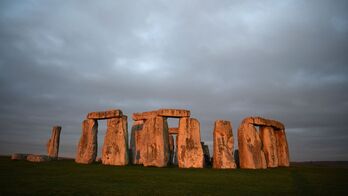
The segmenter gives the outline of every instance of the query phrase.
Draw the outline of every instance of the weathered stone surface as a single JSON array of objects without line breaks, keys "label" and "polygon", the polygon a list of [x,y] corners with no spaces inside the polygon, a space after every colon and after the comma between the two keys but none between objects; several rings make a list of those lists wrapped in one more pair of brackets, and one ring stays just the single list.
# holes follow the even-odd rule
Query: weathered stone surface
[{"label": "weathered stone surface", "polygon": [[48,142],[47,144],[47,148],[48,156],[52,158],[58,158],[59,148],[60,135],[61,131],[61,126],[54,126],[52,129],[51,137]]},{"label": "weathered stone surface", "polygon": [[168,126],[166,118],[160,117],[155,117],[145,121],[142,132],[141,137],[140,158],[141,161],[144,166],[150,166],[163,167],[167,166],[169,159],[169,155]]},{"label": "weathered stone surface", "polygon": [[234,142],[231,123],[228,121],[220,120],[215,121],[213,136],[214,147],[214,151],[213,168],[222,169],[232,169],[236,168],[236,164],[235,164],[233,152],[234,152]]},{"label": "weathered stone surface", "polygon": [[15,153],[11,155],[11,160],[26,160],[28,155],[29,154],[25,154]]},{"label": "weathered stone surface", "polygon": [[274,167],[278,167],[278,162],[277,145],[276,136],[275,138],[274,129],[271,127],[265,126],[261,126],[260,129],[260,136],[263,146],[262,144],[262,149],[264,153],[267,165],[267,167],[274,168]]},{"label": "weathered stone surface", "polygon": [[168,132],[170,133],[168,134],[178,134],[178,128],[169,128]]},{"label": "weathered stone surface", "polygon": [[31,162],[43,162],[50,161],[50,157],[45,155],[35,155],[31,154],[27,156],[27,160]]},{"label": "weathered stone surface", "polygon": [[97,154],[97,140],[98,124],[96,120],[90,119],[88,119],[83,121],[82,126],[82,134],[78,145],[76,159],[74,160],[78,163],[87,164],[89,164],[95,161]]},{"label": "weathered stone surface", "polygon": [[158,115],[158,111],[149,111],[145,112],[135,113],[132,114],[132,118],[134,121],[145,120],[153,118],[157,116]]},{"label": "weathered stone surface", "polygon": [[261,148],[262,148],[262,143],[259,134],[253,124],[247,123],[246,124],[244,120],[243,122],[238,129],[238,138],[239,156],[240,166],[241,168],[254,169],[266,168],[267,167],[265,158],[264,153]]},{"label": "weathered stone surface", "polygon": [[190,112],[189,110],[175,109],[160,109],[157,111],[159,116],[162,116],[175,118],[188,117],[190,116]]},{"label": "weathered stone surface", "polygon": [[144,123],[144,121],[143,120],[139,120],[133,122],[131,133],[131,142],[132,162],[134,164],[142,164],[142,160],[140,156],[140,151],[142,148],[142,136],[143,132],[142,131]]},{"label": "weathered stone surface", "polygon": [[276,129],[284,129],[284,125],[280,122],[275,120],[266,119],[261,117],[247,117],[249,118],[245,118],[242,123],[247,123],[259,126],[267,126],[272,127]]},{"label": "weathered stone surface", "polygon": [[179,132],[177,137],[178,145],[178,153],[177,151],[178,164],[180,168],[203,168],[203,159],[204,159],[202,147],[200,141],[200,124],[198,120],[192,118],[184,117],[185,118],[180,118],[179,123]]},{"label": "weathered stone surface", "polygon": [[154,116],[159,116],[175,118],[188,117],[190,116],[190,112],[189,110],[175,109],[161,109],[157,110],[138,113],[133,113],[132,117],[134,121],[141,120],[146,120],[152,118],[156,117]]},{"label": "weathered stone surface", "polygon": [[116,118],[108,119],[107,122],[107,131],[105,135],[104,142],[102,150],[102,163],[106,165],[115,165],[120,166],[127,165],[128,163],[128,135],[127,120],[127,116],[123,116],[122,118]]},{"label": "weathered stone surface", "polygon": [[276,138],[276,142],[278,159],[278,165],[281,166],[289,167],[290,165],[289,152],[288,145],[285,132],[284,130],[278,130],[274,132]]},{"label": "weathered stone surface", "polygon": [[168,141],[169,145],[169,164],[172,164],[173,163],[174,153],[175,147],[174,140],[174,136],[170,134],[169,135],[169,143]]},{"label": "weathered stone surface", "polygon": [[92,112],[87,114],[87,119],[95,119],[97,120],[102,119],[119,118],[123,116],[123,115],[122,111],[118,109],[114,109],[114,110],[103,111],[97,112]]}]

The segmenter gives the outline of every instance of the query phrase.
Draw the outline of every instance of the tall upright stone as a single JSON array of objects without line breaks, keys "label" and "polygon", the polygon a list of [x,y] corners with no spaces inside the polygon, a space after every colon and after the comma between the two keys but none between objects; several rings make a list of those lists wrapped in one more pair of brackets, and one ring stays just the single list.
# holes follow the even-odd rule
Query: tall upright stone
[{"label": "tall upright stone", "polygon": [[146,120],[144,124],[141,136],[141,140],[140,157],[141,161],[144,166],[150,166],[163,167],[167,166],[169,159],[169,155],[168,126],[166,118],[161,116],[157,116]]},{"label": "tall upright stone", "polygon": [[127,120],[127,116],[123,116],[122,118],[112,118],[107,120],[107,131],[104,140],[104,142],[102,150],[102,157],[101,159],[103,164],[108,165],[115,165],[120,166],[127,165],[128,163],[128,139]]},{"label": "tall upright stone", "polygon": [[264,152],[267,165],[267,167],[274,168],[274,167],[278,167],[278,159],[277,144],[276,137],[274,133],[274,129],[272,127],[266,126],[260,126],[260,137],[263,145],[262,146],[263,152]]},{"label": "tall upright stone", "polygon": [[144,120],[137,120],[133,122],[131,133],[131,142],[130,140],[132,155],[131,161],[132,159],[132,164],[142,164],[142,160],[140,156],[140,152],[142,148],[142,140]]},{"label": "tall upright stone", "polygon": [[173,163],[174,153],[175,148],[174,145],[174,136],[171,134],[169,134],[169,139],[168,137],[169,141],[169,164],[172,164]]},{"label": "tall upright stone", "polygon": [[278,165],[281,166],[289,167],[290,165],[289,156],[289,152],[288,145],[285,132],[284,129],[280,129],[282,130],[278,130],[274,131],[274,134],[276,138],[276,142],[278,159]]},{"label": "tall upright stone", "polygon": [[181,168],[203,168],[203,161],[204,159],[203,152],[201,144],[200,129],[200,124],[198,120],[192,118],[184,117],[179,119],[179,127],[177,139],[178,143],[178,152],[177,150],[178,166]]},{"label": "tall upright stone", "polygon": [[267,168],[264,152],[262,150],[262,142],[260,138],[259,134],[253,124],[243,121],[239,128],[238,129],[238,140],[239,154],[240,166],[241,168],[254,169],[259,169],[263,168],[263,169]]},{"label": "tall upright stone", "polygon": [[214,146],[214,153],[213,164],[213,168],[222,169],[232,169],[236,168],[236,164],[235,164],[233,152],[234,152],[234,142],[231,123],[228,121],[220,120],[216,120],[214,126],[213,138]]},{"label": "tall upright stone", "polygon": [[89,164],[94,162],[96,158],[97,154],[97,139],[98,125],[97,120],[92,119],[88,119],[83,121],[82,126],[82,134],[78,145],[76,158],[74,162],[85,164]]},{"label": "tall upright stone", "polygon": [[47,144],[47,152],[49,157],[52,158],[58,158],[59,148],[60,136],[61,130],[61,126],[55,126],[52,128],[51,137]]}]

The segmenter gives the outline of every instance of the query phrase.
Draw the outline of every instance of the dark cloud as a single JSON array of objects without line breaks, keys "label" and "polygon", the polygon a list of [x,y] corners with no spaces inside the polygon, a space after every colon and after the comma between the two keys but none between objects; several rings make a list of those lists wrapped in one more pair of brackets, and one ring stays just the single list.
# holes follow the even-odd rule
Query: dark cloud
[{"label": "dark cloud", "polygon": [[[344,1],[271,1],[258,2],[246,1],[174,1],[136,1],[107,1],[98,3],[91,1],[32,1],[2,1],[0,7],[0,123],[2,127],[0,134],[0,153],[27,152],[44,153],[45,143],[52,125],[60,123],[63,127],[61,151],[63,156],[74,156],[81,129],[79,125],[87,112],[109,108],[120,108],[127,114],[164,107],[184,108],[191,109],[193,116],[201,121],[202,139],[211,145],[213,124],[215,119],[225,119],[233,121],[234,136],[241,121],[246,116],[259,115],[280,120],[286,125],[292,160],[348,160],[347,144],[348,131],[345,125],[348,114],[348,37],[348,3]],[[106,127],[102,122],[100,137]]]}]

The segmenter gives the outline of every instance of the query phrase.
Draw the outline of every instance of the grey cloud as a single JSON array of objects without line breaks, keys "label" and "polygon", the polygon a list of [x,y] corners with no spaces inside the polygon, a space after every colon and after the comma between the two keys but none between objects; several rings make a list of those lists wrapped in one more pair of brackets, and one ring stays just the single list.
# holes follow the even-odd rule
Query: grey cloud
[{"label": "grey cloud", "polygon": [[63,125],[62,156],[74,156],[76,144],[81,130],[80,123],[87,112],[109,108],[120,108],[127,114],[164,107],[184,108],[191,109],[193,116],[201,121],[202,139],[211,145],[213,124],[216,119],[232,120],[235,137],[241,120],[246,116],[259,115],[280,120],[286,125],[293,160],[344,160],[348,158],[345,142],[348,136],[345,125],[348,112],[348,56],[348,26],[347,1],[267,1],[263,2],[247,1],[154,1],[150,3],[146,1],[104,1],[99,3],[92,1],[31,1],[2,1],[0,7],[0,121],[3,128],[0,132],[0,153],[8,154],[17,151],[27,151],[44,152],[44,145],[49,135],[50,127],[55,124]]}]

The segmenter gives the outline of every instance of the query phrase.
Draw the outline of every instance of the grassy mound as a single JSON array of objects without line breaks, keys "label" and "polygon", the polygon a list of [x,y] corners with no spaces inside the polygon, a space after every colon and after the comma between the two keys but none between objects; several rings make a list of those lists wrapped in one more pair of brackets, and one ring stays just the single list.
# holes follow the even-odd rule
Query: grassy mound
[{"label": "grassy mound", "polygon": [[278,195],[283,194],[289,195],[306,194],[315,194],[348,195],[348,167],[342,166],[328,166],[321,164],[317,165],[311,164],[298,164],[289,168],[279,168],[263,170],[240,170],[189,169],[169,168],[158,168],[135,166],[118,167],[112,166],[107,166],[99,164],[83,165],[76,164],[73,160],[64,160],[41,163],[33,163],[25,161],[11,161],[9,157],[0,157],[0,195],[26,194],[35,195],[61,194],[90,195],[96,195],[100,194],[107,195],[221,195],[244,194],[274,194]]}]

